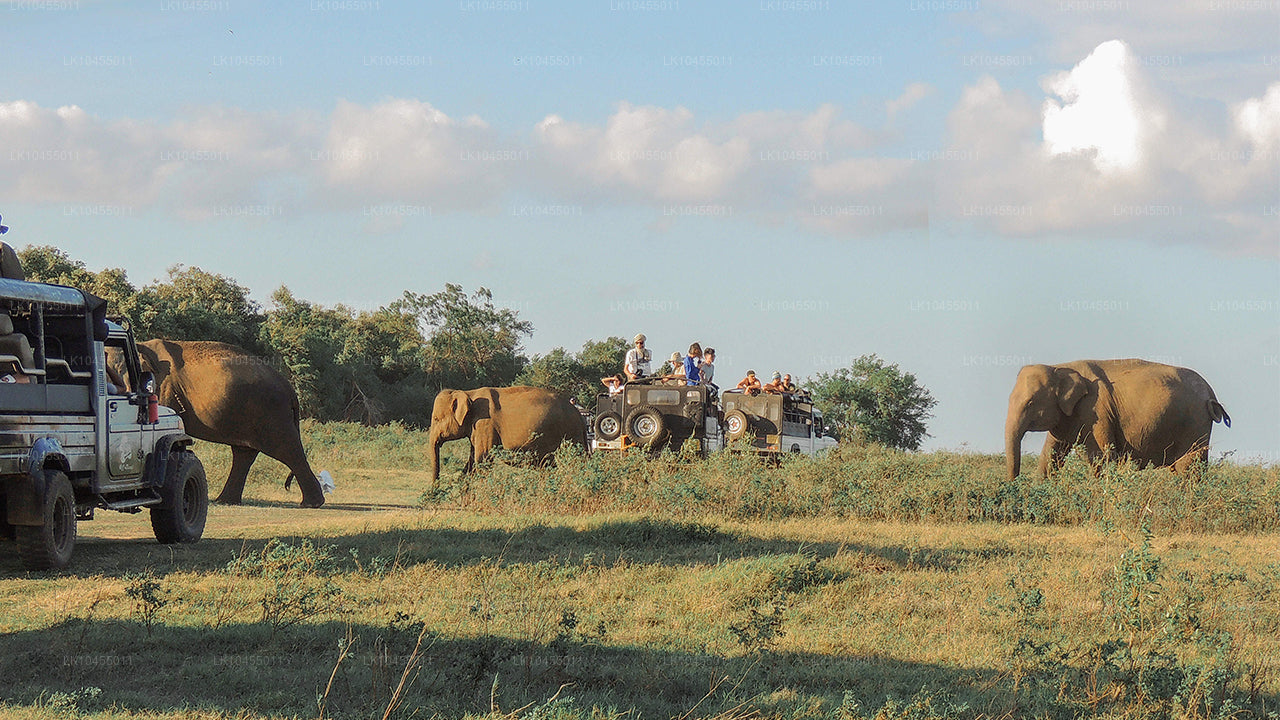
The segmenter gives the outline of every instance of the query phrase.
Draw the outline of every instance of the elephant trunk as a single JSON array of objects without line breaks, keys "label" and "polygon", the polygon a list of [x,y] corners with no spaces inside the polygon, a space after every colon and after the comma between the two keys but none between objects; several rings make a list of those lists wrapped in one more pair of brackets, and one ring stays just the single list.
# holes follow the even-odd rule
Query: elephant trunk
[{"label": "elephant trunk", "polygon": [[429,452],[431,464],[431,469],[430,478],[433,488],[438,481],[440,469],[440,449],[443,443],[443,439],[439,435],[432,433],[429,437],[430,448]]},{"label": "elephant trunk", "polygon": [[1015,416],[1011,414],[1006,424],[1005,435],[1007,477],[1011,482],[1019,475],[1021,464],[1021,446],[1023,437],[1027,431],[1025,425]]}]

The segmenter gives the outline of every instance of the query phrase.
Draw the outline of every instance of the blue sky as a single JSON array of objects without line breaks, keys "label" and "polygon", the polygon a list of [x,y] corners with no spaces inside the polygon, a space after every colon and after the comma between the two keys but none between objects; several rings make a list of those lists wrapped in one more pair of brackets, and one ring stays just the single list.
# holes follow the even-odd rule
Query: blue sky
[{"label": "blue sky", "polygon": [[778,369],[805,377],[873,352],[915,373],[939,400],[928,446],[998,451],[1008,391],[1022,363],[1141,356],[1194,368],[1208,379],[1235,422],[1215,429],[1214,453],[1280,461],[1280,5],[1273,0],[1206,0],[1202,2],[907,0],[868,7],[825,0],[707,3],[606,0],[576,4],[317,0],[271,5],[215,0],[123,2],[0,2],[0,205],[13,245],[54,244],[95,268],[120,266],[140,285],[180,262],[235,277],[262,302],[281,284],[310,301],[372,309],[408,290],[433,293],[448,282],[485,287],[535,325],[529,353],[642,330],[663,354],[697,341],[720,349],[720,377]]}]

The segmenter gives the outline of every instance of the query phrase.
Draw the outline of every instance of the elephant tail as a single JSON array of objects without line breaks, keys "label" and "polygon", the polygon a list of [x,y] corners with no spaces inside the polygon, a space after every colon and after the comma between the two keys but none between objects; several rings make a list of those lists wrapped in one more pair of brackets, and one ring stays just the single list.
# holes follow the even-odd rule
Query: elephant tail
[{"label": "elephant tail", "polygon": [[1210,416],[1214,422],[1222,422],[1227,428],[1231,427],[1231,419],[1223,406],[1215,399],[1210,399],[1208,402]]},{"label": "elephant tail", "polygon": [[287,491],[291,486],[296,477],[295,473],[291,471],[288,475],[285,481],[284,486]]}]

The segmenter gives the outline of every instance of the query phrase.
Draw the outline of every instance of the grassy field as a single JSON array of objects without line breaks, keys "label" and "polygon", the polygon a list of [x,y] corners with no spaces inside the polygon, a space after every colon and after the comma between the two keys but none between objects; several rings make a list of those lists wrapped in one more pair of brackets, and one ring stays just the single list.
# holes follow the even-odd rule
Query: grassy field
[{"label": "grassy field", "polygon": [[[1280,712],[1280,491],[1276,469],[1218,464],[1190,480],[1161,472],[1108,467],[1097,480],[1074,462],[1056,480],[1005,482],[999,457],[970,454],[905,455],[867,447],[769,468],[748,457],[692,460],[562,456],[554,469],[499,463],[485,473],[459,479],[460,449],[454,446],[440,486],[428,488],[423,435],[398,428],[306,427],[313,464],[334,473],[339,488],[322,510],[302,510],[283,488],[284,467],[264,459],[253,469],[243,507],[212,507],[204,541],[192,546],[159,546],[145,516],[104,513],[84,524],[72,569],[61,573],[25,573],[5,545],[0,555],[0,717],[367,718],[395,717],[630,718],[1265,717]],[[225,448],[199,445],[215,494],[230,464]]]}]

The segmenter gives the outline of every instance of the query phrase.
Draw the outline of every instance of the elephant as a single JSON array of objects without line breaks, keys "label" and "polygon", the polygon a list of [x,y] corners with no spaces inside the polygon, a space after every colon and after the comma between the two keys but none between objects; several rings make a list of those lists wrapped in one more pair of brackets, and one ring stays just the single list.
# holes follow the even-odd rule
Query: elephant
[{"label": "elephant", "polygon": [[515,451],[527,451],[544,460],[554,453],[566,439],[586,449],[586,426],[580,413],[568,400],[547,389],[525,386],[508,387],[484,387],[466,391],[446,389],[441,391],[434,400],[429,436],[432,484],[438,481],[440,468],[439,451],[444,442],[467,437],[471,443],[471,454],[463,472],[469,472],[488,456],[492,448],[499,446]]},{"label": "elephant", "polygon": [[182,419],[187,433],[198,439],[232,446],[232,466],[227,480],[216,501],[225,504],[240,504],[248,471],[260,452],[285,464],[299,481],[303,507],[320,507],[326,501],[321,486],[304,453],[299,428],[299,401],[290,381],[271,366],[268,360],[253,355],[234,345],[216,342],[153,339],[137,344],[142,370],[154,373],[160,403],[174,409]]},{"label": "elephant", "polygon": [[1230,418],[1207,382],[1193,370],[1137,359],[1083,360],[1056,365],[1033,364],[1021,368],[1009,400],[1005,430],[1007,476],[1011,481],[1020,474],[1021,442],[1026,432],[1049,432],[1038,463],[1041,477],[1058,468],[1073,445],[1082,444],[1092,464],[1127,457],[1142,466],[1170,467],[1182,474],[1195,462],[1207,462],[1212,423],[1221,422],[1230,427]]}]

